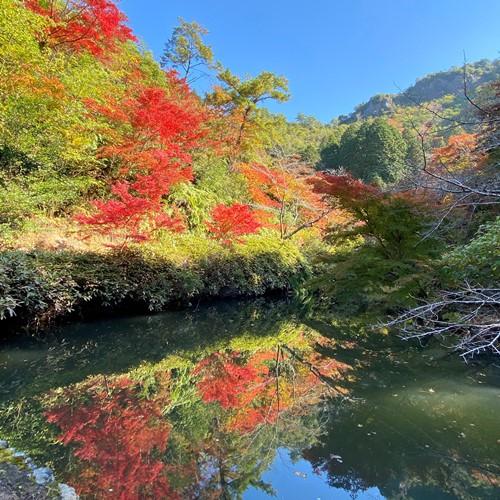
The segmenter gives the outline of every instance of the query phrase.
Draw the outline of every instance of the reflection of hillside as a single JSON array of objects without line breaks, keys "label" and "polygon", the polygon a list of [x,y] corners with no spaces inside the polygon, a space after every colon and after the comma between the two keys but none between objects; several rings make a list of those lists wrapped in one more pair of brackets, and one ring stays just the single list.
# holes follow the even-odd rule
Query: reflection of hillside
[{"label": "reflection of hillside", "polygon": [[[335,380],[341,380],[350,370],[349,366],[318,354],[312,347],[317,334],[292,319],[286,319],[281,306],[265,310],[248,308],[238,321],[224,315],[212,315],[210,311],[189,326],[184,325],[175,330],[180,342],[170,344],[169,354],[159,360],[142,363],[124,375],[98,375],[39,396],[34,419],[40,423],[40,411],[45,417],[46,433],[59,442],[61,450],[58,466],[63,476],[86,498],[154,498],[178,495],[183,498],[196,497],[237,497],[251,485],[270,492],[272,486],[262,483],[260,477],[273,460],[277,448],[284,447],[299,450],[315,442],[323,431],[321,414],[324,398],[338,393],[332,389]],[[202,342],[197,337],[207,325],[219,330],[209,341]],[[27,419],[19,419],[13,426],[27,425]]]},{"label": "reflection of hillside", "polygon": [[389,498],[424,497],[494,498],[498,481],[497,416],[500,402],[488,372],[477,374],[477,368],[463,366],[439,352],[428,349],[424,352],[368,330],[361,321],[335,318],[303,319],[290,304],[255,302],[205,307],[194,311],[86,325],[91,331],[74,331],[74,341],[28,356],[30,366],[22,378],[15,373],[4,382],[7,388],[17,387],[11,398],[0,406],[0,435],[41,462],[53,465],[61,477],[77,487],[85,498],[238,498],[251,486],[271,493],[273,487],[260,479],[274,461],[277,449],[287,449],[294,458],[305,457],[318,472],[325,471],[329,483],[355,494],[373,485]]},{"label": "reflection of hillside", "polygon": [[78,382],[91,375],[125,373],[146,361],[157,362],[174,352],[202,351],[230,344],[233,339],[241,344],[254,342],[260,338],[262,342],[267,342],[280,332],[286,333],[285,322],[295,326],[298,322],[297,307],[285,301],[272,301],[260,299],[252,301],[233,301],[221,302],[191,310],[175,312],[146,317],[119,318],[103,321],[78,324],[59,331],[56,338],[44,343],[22,340],[18,344],[12,343],[3,349],[0,360],[7,363],[0,385],[0,400],[36,394],[58,386]]}]

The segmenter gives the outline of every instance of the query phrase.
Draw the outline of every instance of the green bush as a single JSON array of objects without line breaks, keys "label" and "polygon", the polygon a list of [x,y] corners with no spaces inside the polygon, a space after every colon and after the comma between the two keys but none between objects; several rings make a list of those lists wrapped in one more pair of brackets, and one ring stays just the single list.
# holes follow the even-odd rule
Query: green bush
[{"label": "green bush", "polygon": [[59,176],[52,172],[41,172],[37,171],[27,176],[10,179],[6,178],[0,178],[0,224],[5,224],[11,227],[17,227],[25,219],[38,214],[43,214],[51,216],[64,214],[70,212],[71,208],[81,203],[84,196],[92,190],[97,188],[100,183],[93,178],[88,176],[66,177]]},{"label": "green bush", "polygon": [[62,271],[45,260],[43,255],[29,254],[18,251],[11,251],[0,254],[0,320],[12,319],[21,312],[22,317],[28,313],[26,321],[35,328],[39,323],[62,314],[66,314],[72,311],[76,302],[81,298],[76,283],[69,274]]},{"label": "green bush", "polygon": [[441,274],[447,285],[450,282],[455,285],[464,281],[469,281],[472,285],[490,286],[488,285],[497,286],[500,280],[500,216],[494,220],[481,226],[476,236],[468,244],[459,247],[450,252],[443,257],[441,269]]},{"label": "green bush", "polygon": [[362,223],[341,226],[331,230],[327,239],[334,245],[333,251],[319,256],[316,269],[316,276],[310,283],[311,290],[320,294],[323,298],[334,301],[338,307],[352,312],[365,311],[369,308],[383,312],[397,309],[414,304],[416,297],[424,294],[436,277],[431,265],[439,255],[442,246],[440,241],[431,237],[425,239],[421,236],[426,228],[427,216],[417,207],[404,199],[387,197],[383,199],[363,200],[353,208],[353,212]]},{"label": "green bush", "polygon": [[310,281],[309,286],[312,291],[318,292],[324,298],[335,303],[338,308],[348,312],[364,312],[369,309],[373,311],[387,312],[414,304],[415,298],[423,293],[434,279],[434,275],[429,257],[392,259],[384,257],[371,245],[362,245],[358,249],[329,255],[319,258],[317,276]]}]

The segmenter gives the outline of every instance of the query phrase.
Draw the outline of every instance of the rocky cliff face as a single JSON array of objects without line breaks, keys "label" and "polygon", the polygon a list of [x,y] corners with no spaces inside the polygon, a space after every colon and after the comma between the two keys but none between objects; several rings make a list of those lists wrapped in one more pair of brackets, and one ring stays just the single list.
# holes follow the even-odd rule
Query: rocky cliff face
[{"label": "rocky cliff face", "polygon": [[[396,107],[413,106],[417,103],[422,103],[439,99],[447,95],[461,95],[463,91],[463,67],[456,67],[446,71],[430,74],[416,81],[416,83],[400,94],[377,94],[367,102],[356,107],[353,113],[339,117],[339,123],[351,123],[359,120],[386,115],[394,111]],[[468,89],[472,94],[481,86],[500,79],[500,59],[492,61],[484,60],[467,65],[467,81]]]},{"label": "rocky cliff face", "polygon": [[360,120],[366,119],[370,117],[376,117],[388,114],[395,110],[394,96],[389,94],[378,94],[370,99],[367,103],[357,106],[354,112],[349,115],[339,117],[340,123],[351,123]]}]

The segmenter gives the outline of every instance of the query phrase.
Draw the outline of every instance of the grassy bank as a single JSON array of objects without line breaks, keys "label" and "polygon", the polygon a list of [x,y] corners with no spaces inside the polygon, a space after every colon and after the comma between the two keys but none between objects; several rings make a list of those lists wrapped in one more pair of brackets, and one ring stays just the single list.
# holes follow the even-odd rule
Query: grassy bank
[{"label": "grassy bank", "polygon": [[45,329],[56,321],[73,316],[95,315],[118,310],[154,312],[208,298],[256,296],[275,291],[291,289],[292,285],[307,276],[308,270],[305,260],[295,243],[282,241],[270,233],[246,237],[245,243],[228,247],[203,238],[204,245],[193,236],[181,236],[153,246],[130,248],[122,251],[110,250],[105,252],[64,250],[57,251],[33,250],[5,250],[0,255],[0,323],[2,330],[10,335],[19,332],[38,332]]}]

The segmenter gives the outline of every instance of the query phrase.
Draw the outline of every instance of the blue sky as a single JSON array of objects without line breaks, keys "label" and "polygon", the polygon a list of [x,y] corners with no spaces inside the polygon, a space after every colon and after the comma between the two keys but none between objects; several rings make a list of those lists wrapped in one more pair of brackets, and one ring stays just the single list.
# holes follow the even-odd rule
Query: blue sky
[{"label": "blue sky", "polygon": [[195,20],[211,31],[206,40],[213,48],[216,58],[238,75],[254,75],[265,69],[288,77],[292,97],[288,103],[270,106],[273,111],[284,113],[292,120],[300,111],[324,121],[346,113],[375,94],[397,92],[398,87],[405,88],[425,74],[462,64],[464,50],[469,61],[498,57],[500,48],[500,0],[360,0],[253,0],[249,1],[227,0],[121,0],[119,4],[137,35],[158,58],[180,16],[189,21]]}]

